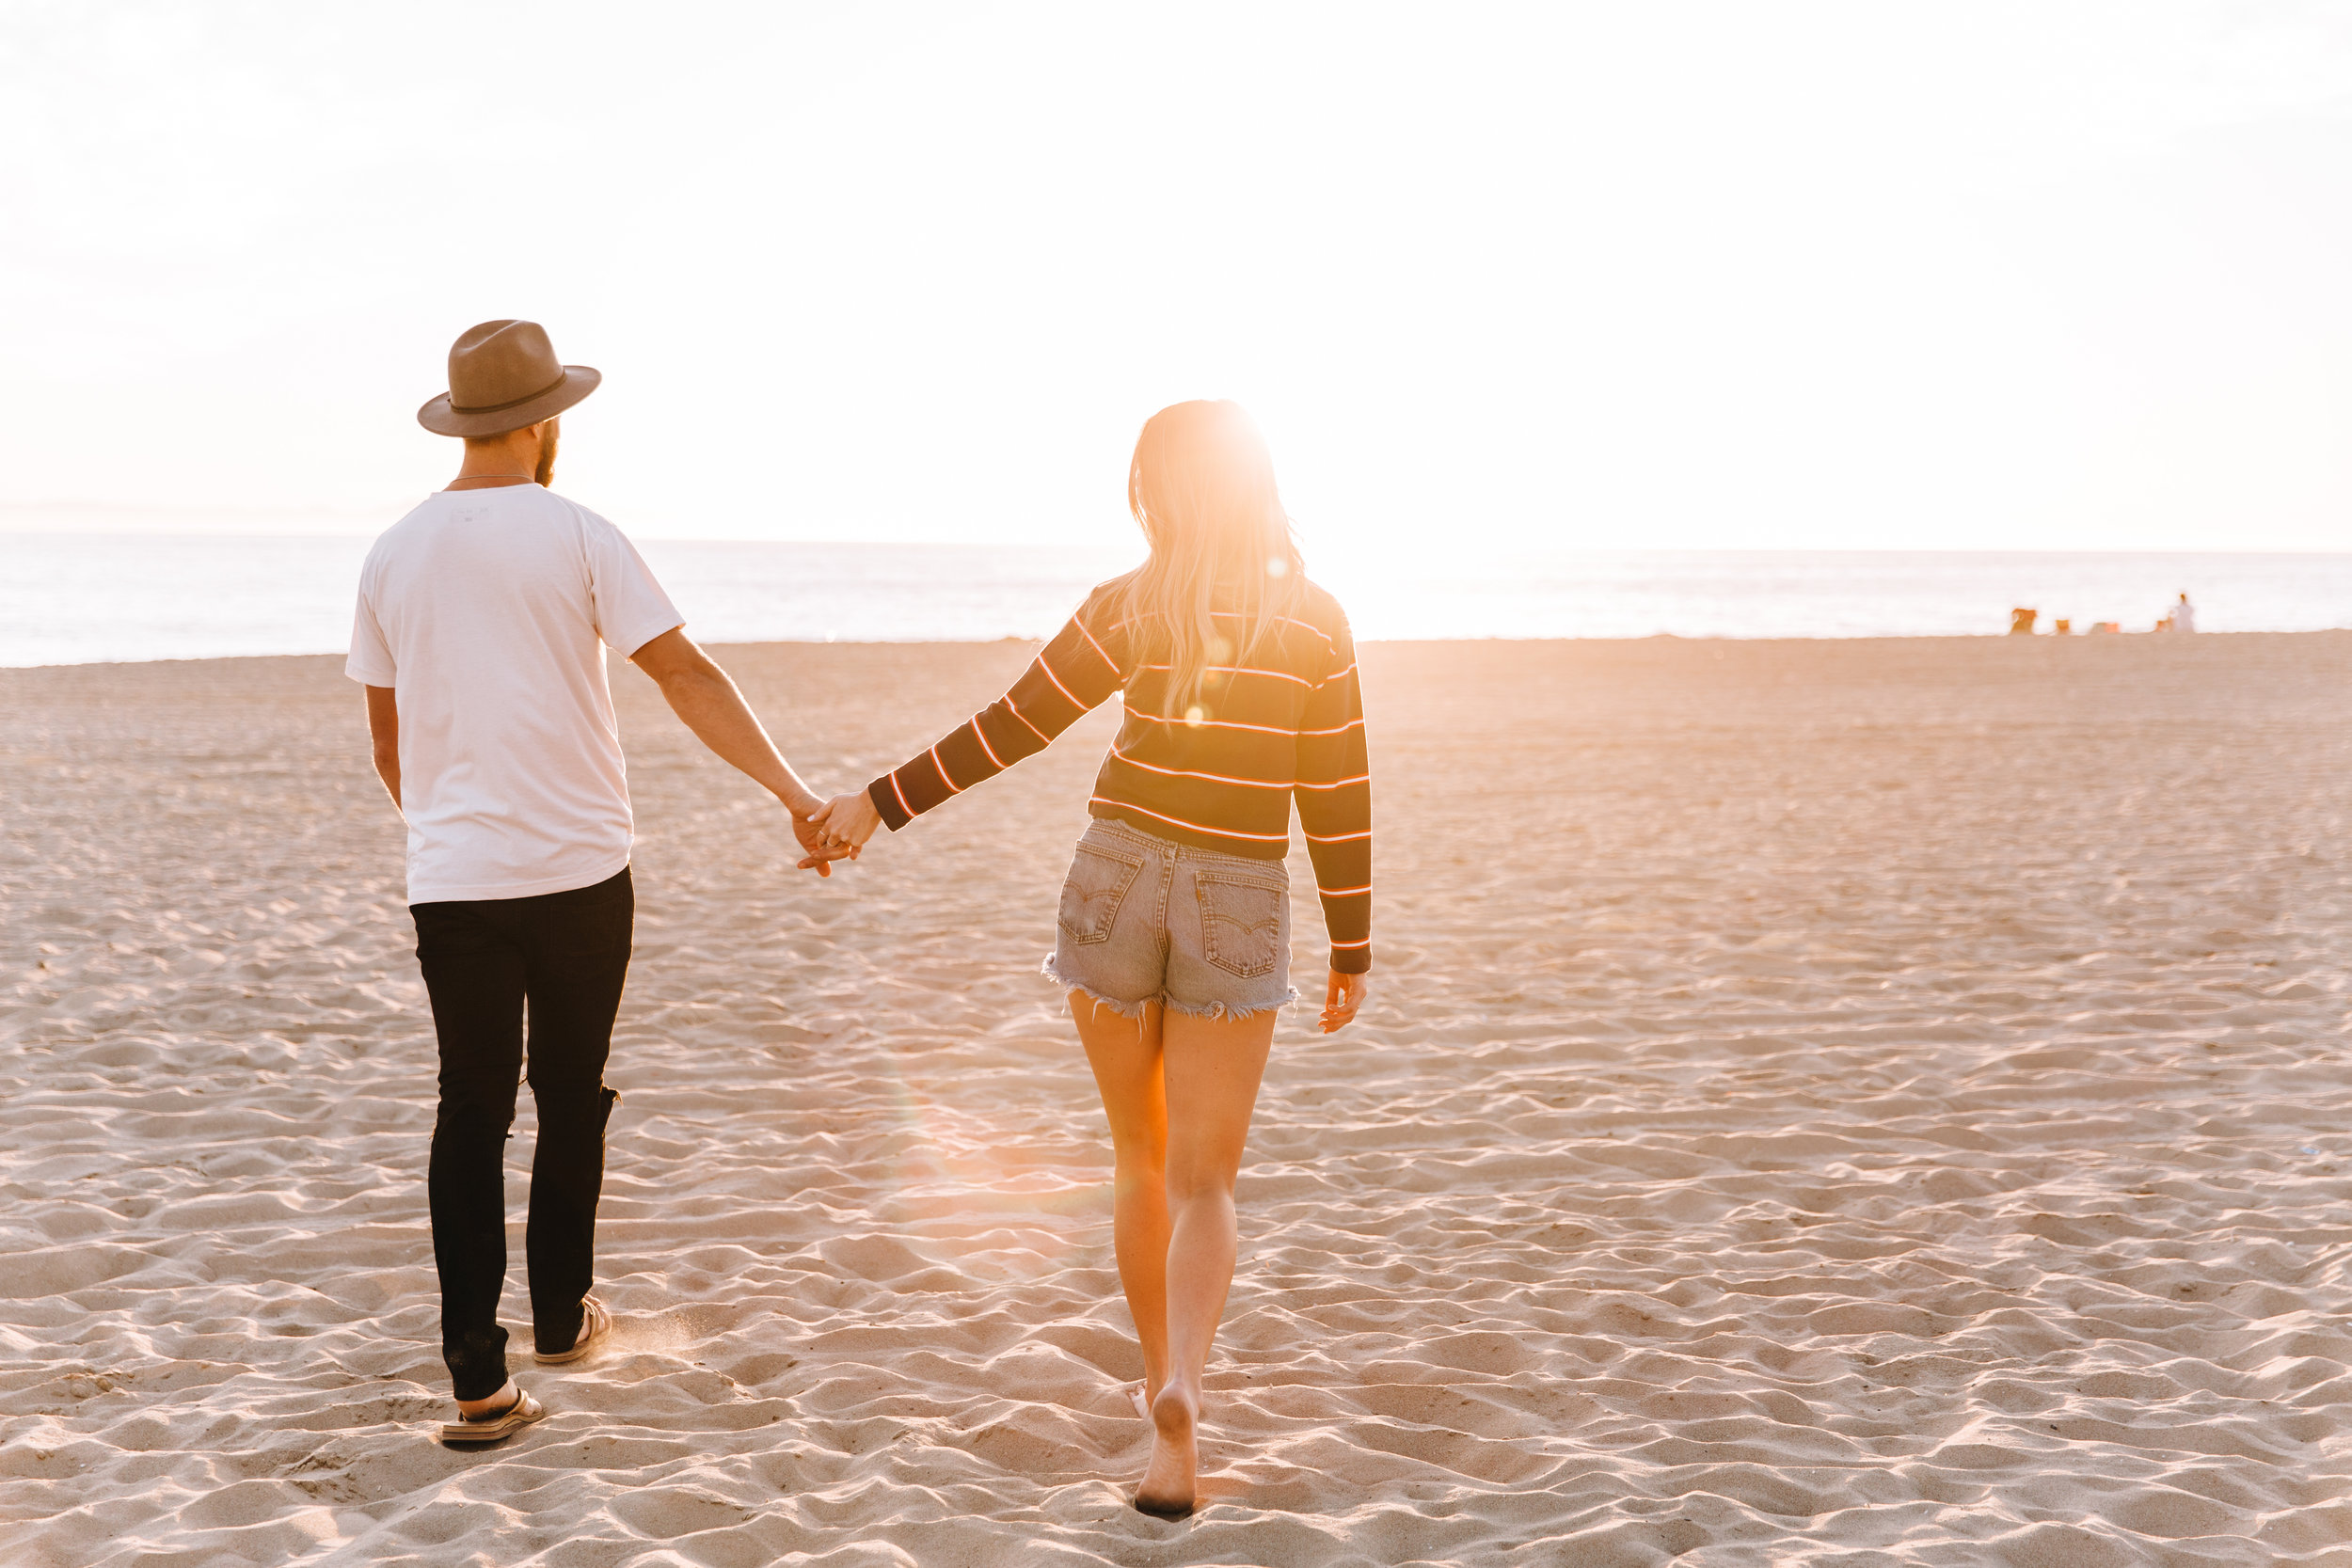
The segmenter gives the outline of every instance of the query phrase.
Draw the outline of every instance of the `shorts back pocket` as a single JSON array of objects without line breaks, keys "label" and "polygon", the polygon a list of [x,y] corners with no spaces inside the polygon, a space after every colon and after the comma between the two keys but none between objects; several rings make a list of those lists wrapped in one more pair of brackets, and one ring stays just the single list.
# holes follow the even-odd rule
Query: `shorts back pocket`
[{"label": "shorts back pocket", "polygon": [[1210,962],[1239,978],[1255,978],[1272,972],[1279,961],[1287,892],[1282,886],[1197,871],[1194,878],[1200,916],[1203,953]]},{"label": "shorts back pocket", "polygon": [[1108,939],[1123,900],[1142,867],[1143,861],[1083,843],[1076,849],[1060,898],[1057,921],[1070,940],[1078,943],[1095,943]]}]

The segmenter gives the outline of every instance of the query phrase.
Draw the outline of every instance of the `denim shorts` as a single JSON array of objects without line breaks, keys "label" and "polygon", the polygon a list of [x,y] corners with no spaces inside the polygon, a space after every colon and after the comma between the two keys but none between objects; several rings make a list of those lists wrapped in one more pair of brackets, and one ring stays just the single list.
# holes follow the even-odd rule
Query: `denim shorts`
[{"label": "denim shorts", "polygon": [[1290,916],[1287,869],[1282,862],[1235,856],[1177,844],[1115,820],[1096,818],[1079,840],[1060,897],[1054,950],[1041,968],[1045,977],[1128,1017],[1140,1017],[1146,1003],[1160,1002],[1170,1011],[1213,1018],[1240,1017],[1280,1008],[1297,996],[1289,980]]}]

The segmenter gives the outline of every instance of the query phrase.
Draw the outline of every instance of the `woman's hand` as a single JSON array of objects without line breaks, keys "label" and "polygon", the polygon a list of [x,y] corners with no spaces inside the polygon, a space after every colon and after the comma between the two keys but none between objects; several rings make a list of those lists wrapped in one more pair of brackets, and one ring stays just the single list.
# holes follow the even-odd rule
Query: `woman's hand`
[{"label": "woman's hand", "polygon": [[864,790],[836,796],[809,818],[823,845],[855,854],[881,825],[881,816]]},{"label": "woman's hand", "polygon": [[1327,999],[1320,1016],[1321,1033],[1333,1033],[1354,1020],[1368,992],[1368,975],[1361,974],[1343,974],[1332,970],[1327,976]]}]

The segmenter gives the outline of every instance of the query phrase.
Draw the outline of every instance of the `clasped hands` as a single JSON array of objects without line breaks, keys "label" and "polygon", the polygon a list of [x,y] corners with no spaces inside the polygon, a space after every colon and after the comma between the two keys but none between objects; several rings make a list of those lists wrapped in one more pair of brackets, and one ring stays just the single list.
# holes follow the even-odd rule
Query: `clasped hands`
[{"label": "clasped hands", "polygon": [[830,876],[832,861],[859,858],[863,847],[882,822],[880,815],[864,790],[842,794],[805,812],[790,805],[793,834],[805,853],[796,868],[816,870],[820,876]]}]

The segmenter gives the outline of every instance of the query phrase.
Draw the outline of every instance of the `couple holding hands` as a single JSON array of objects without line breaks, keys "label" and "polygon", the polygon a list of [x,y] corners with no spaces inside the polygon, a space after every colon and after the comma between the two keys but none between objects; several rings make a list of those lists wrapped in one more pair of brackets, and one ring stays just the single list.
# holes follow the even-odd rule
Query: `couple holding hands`
[{"label": "couple holding hands", "polygon": [[1357,657],[1343,611],[1306,577],[1262,436],[1232,403],[1180,403],[1146,421],[1131,460],[1128,503],[1151,547],[1145,564],[1093,590],[1006,695],[866,789],[822,801],[802,782],[617,528],[550,490],[561,413],[596,389],[598,372],[560,362],[537,324],[498,320],[470,328],[451,349],[448,390],[419,411],[425,429],[466,440],[460,473],[379,538],[362,568],[347,674],[364,685],[375,767],[407,823],[407,893],[438,1043],[439,1096],[427,1181],[448,1366],[459,1408],[444,1442],[494,1443],[547,1413],[510,1379],[498,1307],[505,1273],[503,1152],[526,1061],[538,1118],[526,1240],[536,1363],[582,1360],[612,1328],[590,1290],[606,1120],[617,1097],[601,1078],[632,945],[631,815],[603,648],[625,651],[704,744],[786,803],[807,867],[826,876],[884,824],[893,830],[1041,750],[1102,701],[1123,693],[1123,721],[1098,777],[1064,887],[1043,974],[1066,991],[1113,1136],[1116,1261],[1140,1341],[1154,1446],[1135,1506],[1168,1518],[1193,1509],[1203,1371],[1236,1259],[1233,1186],[1279,1010],[1292,1000],[1286,857],[1295,800],[1332,942],[1322,1030],[1355,1018],[1370,971],[1370,785]]}]

